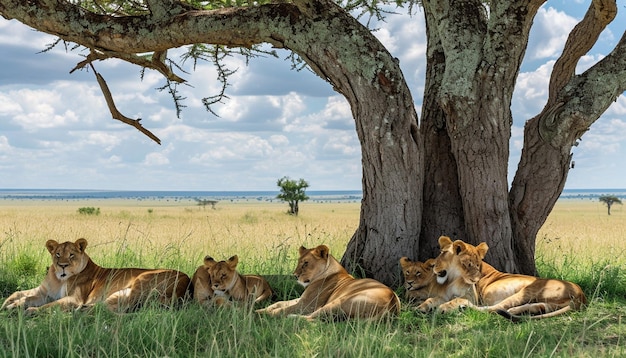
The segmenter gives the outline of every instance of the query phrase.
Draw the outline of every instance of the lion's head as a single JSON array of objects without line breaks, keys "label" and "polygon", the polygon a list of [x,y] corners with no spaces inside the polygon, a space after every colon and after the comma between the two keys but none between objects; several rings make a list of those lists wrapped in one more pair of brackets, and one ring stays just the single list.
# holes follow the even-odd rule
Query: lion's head
[{"label": "lion's head", "polygon": [[302,245],[299,250],[300,257],[296,268],[294,274],[299,284],[306,287],[316,278],[328,269],[329,261],[329,248],[325,245],[320,245],[309,250]]},{"label": "lion's head", "polygon": [[229,290],[235,283],[238,273],[235,271],[238,263],[238,256],[234,255],[226,261],[215,261],[212,257],[206,256],[204,260],[204,265],[207,270],[210,277],[211,287],[215,292],[217,294],[221,294]]},{"label": "lion's head", "polygon": [[48,240],[46,243],[46,247],[51,254],[52,262],[52,267],[57,278],[58,279],[63,281],[83,271],[88,263],[88,257],[84,251],[87,245],[87,240],[80,238],[75,243],[69,242],[59,243],[54,240]]},{"label": "lion's head", "polygon": [[[408,298],[414,300],[423,300],[428,298],[428,290],[426,290],[430,285],[434,283],[436,277],[433,272],[433,268],[435,263],[435,259],[429,259],[424,262],[410,260],[408,257],[402,257],[399,262],[404,276],[404,287],[406,290]],[[424,294],[419,294],[421,290],[424,290]]]},{"label": "lion's head", "polygon": [[466,243],[460,240],[452,241],[448,236],[440,236],[439,243],[441,249],[441,253],[436,259],[433,271],[437,278],[437,282],[442,284],[449,280],[453,280],[461,276],[467,284],[475,284],[481,279],[481,270],[482,262],[488,249],[488,245],[484,242],[480,243],[477,247]]}]

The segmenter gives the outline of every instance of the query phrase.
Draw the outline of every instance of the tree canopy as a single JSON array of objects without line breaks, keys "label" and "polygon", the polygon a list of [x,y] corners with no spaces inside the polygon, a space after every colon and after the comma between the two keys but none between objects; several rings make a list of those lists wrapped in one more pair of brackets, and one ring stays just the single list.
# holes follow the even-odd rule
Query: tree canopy
[{"label": "tree canopy", "polygon": [[599,201],[604,203],[607,207],[608,213],[609,216],[611,213],[611,206],[614,204],[620,204],[621,206],[622,202],[621,199],[614,195],[603,195],[599,197]]},{"label": "tree canopy", "polygon": [[286,202],[289,204],[289,213],[294,215],[298,215],[299,211],[299,202],[308,200],[309,198],[305,192],[309,185],[310,184],[303,179],[293,180],[288,177],[284,177],[277,180],[277,185],[280,189],[280,192],[277,196],[277,198]]}]

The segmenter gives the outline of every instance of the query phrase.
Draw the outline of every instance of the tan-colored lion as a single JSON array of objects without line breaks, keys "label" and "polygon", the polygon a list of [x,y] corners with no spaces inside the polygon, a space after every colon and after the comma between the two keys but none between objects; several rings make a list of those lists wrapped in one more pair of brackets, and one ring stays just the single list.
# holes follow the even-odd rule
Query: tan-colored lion
[{"label": "tan-colored lion", "polygon": [[424,262],[410,260],[408,257],[402,257],[399,261],[400,266],[403,273],[404,280],[405,296],[406,300],[412,303],[421,303],[431,297],[438,296],[441,289],[445,289],[445,287],[437,283],[433,270],[435,259],[429,259]]},{"label": "tan-colored lion", "polygon": [[321,245],[312,249],[308,249],[303,246],[299,249],[300,256],[294,274],[299,284],[305,287],[301,297],[288,301],[277,302],[256,312],[274,315],[288,314],[312,320],[316,318],[336,319],[359,318],[380,318],[385,316],[398,314],[400,307],[400,300],[390,288],[376,280],[367,278],[361,279],[356,279],[348,273],[342,265],[331,255],[327,246]]},{"label": "tan-colored lion", "polygon": [[180,299],[184,298],[189,288],[190,280],[186,274],[178,271],[166,269],[116,268],[103,268],[94,263],[86,253],[87,240],[82,238],[74,242],[59,243],[53,240],[48,240],[45,245],[51,255],[52,263],[44,280],[38,287],[28,290],[15,292],[6,299],[1,308],[11,309],[19,307],[26,308],[29,313],[48,307],[59,306],[65,309],[71,309],[91,306],[98,302],[105,302],[108,308],[117,312],[123,312],[133,310],[143,305],[148,298],[155,298],[161,303],[169,306],[175,304]]},{"label": "tan-colored lion", "polygon": [[[476,267],[480,268],[481,278],[476,284],[476,288],[478,297],[477,302],[464,299],[456,299],[444,304],[438,308],[444,312],[460,307],[466,306],[489,312],[496,312],[510,319],[517,320],[522,315],[528,315],[532,318],[543,318],[555,316],[574,309],[580,309],[587,303],[586,298],[581,288],[576,283],[555,279],[545,279],[526,275],[505,273],[499,271],[484,261],[478,259],[477,250],[482,250],[486,252],[487,246],[484,242],[476,247],[458,240],[453,243],[448,237],[444,237],[439,239],[442,252],[434,269],[435,273],[448,280],[463,277],[472,276]],[[465,262],[473,262],[467,266]]]},{"label": "tan-colored lion", "polygon": [[[243,275],[237,272],[236,268],[239,262],[237,254],[227,260],[218,262],[208,255],[204,260],[204,267],[210,279],[210,284],[209,288],[218,299],[221,297],[226,301],[230,299],[234,301],[250,303],[258,303],[271,297],[273,292],[268,282],[262,276],[256,275]],[[197,285],[194,289],[194,295],[201,296],[208,296],[208,294],[203,292],[197,293]],[[223,302],[217,301],[217,305]]]},{"label": "tan-colored lion", "polygon": [[[475,289],[475,284],[481,279],[480,264],[487,251],[486,244],[475,247],[467,248],[467,254],[463,258],[459,260],[459,264],[465,268],[465,275],[448,275],[443,266],[443,259],[451,249],[448,245],[449,238],[442,235],[439,239],[441,251],[440,255],[435,259],[432,268],[432,274],[435,278],[434,289],[426,300],[418,306],[418,311],[427,312],[437,308],[453,299],[464,299],[470,302],[477,302],[477,293]],[[458,241],[456,246],[461,247],[465,243]]]},{"label": "tan-colored lion", "polygon": [[211,286],[211,282],[210,275],[208,269],[205,265],[200,265],[196,270],[193,275],[191,280],[193,288],[193,299],[197,302],[205,306],[220,305],[225,302],[225,298],[217,298]]}]

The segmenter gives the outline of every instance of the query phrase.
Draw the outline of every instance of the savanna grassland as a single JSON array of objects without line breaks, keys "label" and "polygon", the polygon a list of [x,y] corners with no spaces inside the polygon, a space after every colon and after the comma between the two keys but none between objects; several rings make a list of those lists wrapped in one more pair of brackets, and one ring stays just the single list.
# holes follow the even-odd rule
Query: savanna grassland
[{"label": "savanna grassland", "polygon": [[[422,314],[405,304],[399,317],[383,322],[308,322],[297,319],[260,316],[245,307],[206,309],[191,302],[178,309],[167,310],[150,306],[132,314],[114,314],[99,306],[90,311],[63,312],[58,309],[28,317],[21,311],[0,312],[0,357],[219,357],[400,357],[517,357],[534,356],[577,357],[626,357],[626,211],[618,205],[607,215],[606,207],[597,201],[561,200],[539,233],[537,240],[537,263],[542,276],[566,279],[579,283],[591,302],[585,310],[550,319],[511,323],[498,316],[468,310],[447,315]],[[358,224],[360,203],[301,203],[299,217],[286,215],[287,204],[252,201],[220,202],[215,209],[198,207],[192,202],[146,201],[24,201],[0,201],[0,301],[14,291],[35,287],[42,281],[50,258],[44,246],[45,240],[72,241],[84,236],[89,243],[86,251],[97,264],[109,267],[163,267],[179,269],[191,276],[206,254],[220,260],[238,254],[240,272],[268,275],[279,300],[296,297],[301,290],[290,276],[295,266],[298,247],[327,244],[338,259]],[[99,215],[78,214],[80,207],[98,207]]]}]

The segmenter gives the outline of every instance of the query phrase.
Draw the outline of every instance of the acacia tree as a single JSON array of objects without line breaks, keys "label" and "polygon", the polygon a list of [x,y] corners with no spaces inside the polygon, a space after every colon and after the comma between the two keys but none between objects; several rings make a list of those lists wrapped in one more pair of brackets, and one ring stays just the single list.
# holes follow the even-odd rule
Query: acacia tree
[{"label": "acacia tree", "polygon": [[608,215],[611,215],[611,206],[614,204],[622,204],[621,200],[616,196],[614,195],[604,195],[599,197],[599,201],[604,203],[607,207],[608,213]]},{"label": "acacia tree", "polygon": [[[188,55],[196,59],[208,58],[218,63],[226,47],[249,49],[263,43],[293,51],[316,74],[333,86],[350,104],[362,150],[363,194],[359,225],[341,261],[351,272],[357,269],[390,285],[397,282],[397,261],[400,256],[431,257],[437,252],[437,237],[443,234],[475,243],[485,241],[491,246],[486,259],[499,269],[535,274],[534,251],[536,235],[564,187],[570,163],[572,147],[626,87],[626,39],[623,35],[614,50],[583,73],[574,73],[577,62],[594,44],[600,32],[614,19],[617,9],[616,0],[593,0],[584,19],[573,29],[551,75],[548,100],[542,112],[526,123],[522,156],[510,190],[507,179],[508,152],[512,118],[510,108],[515,83],[526,48],[533,19],[544,0],[498,1],[420,1],[426,21],[427,41],[427,71],[420,126],[413,100],[397,61],[361,22],[348,12],[361,5],[376,14],[375,2],[347,0],[344,8],[329,0],[310,0],[242,2],[241,6],[226,7],[222,1],[128,0],[34,0],[26,1],[0,0],[0,14],[89,49],[89,55],[76,68],[92,65],[93,61],[117,58],[161,72],[171,84],[183,81],[176,73],[178,68],[167,56],[168,49],[188,45]],[[102,77],[97,77],[113,117],[132,125],[158,141],[147,129],[118,111]]]},{"label": "acacia tree", "polygon": [[288,177],[283,177],[277,181],[277,185],[280,189],[280,192],[277,196],[277,198],[287,202],[289,205],[289,214],[298,215],[299,211],[299,202],[304,201],[309,199],[305,192],[309,185],[305,180],[301,178],[298,181],[289,179]]}]

